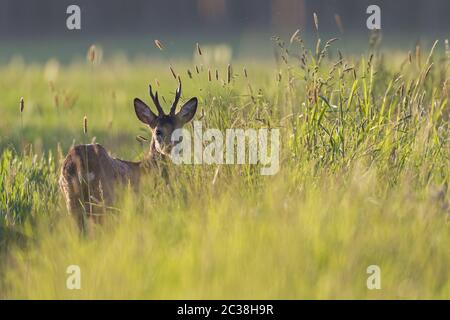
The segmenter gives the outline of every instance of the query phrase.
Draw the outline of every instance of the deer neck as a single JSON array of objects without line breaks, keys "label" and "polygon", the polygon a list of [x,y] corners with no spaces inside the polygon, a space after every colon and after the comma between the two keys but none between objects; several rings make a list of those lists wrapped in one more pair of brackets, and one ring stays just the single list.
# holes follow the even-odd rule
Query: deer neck
[{"label": "deer neck", "polygon": [[161,153],[156,149],[156,143],[154,138],[152,138],[150,145],[149,151],[148,152],[140,163],[140,167],[145,171],[146,171],[150,168],[154,167],[158,167],[162,164],[165,163],[169,160],[168,156]]}]

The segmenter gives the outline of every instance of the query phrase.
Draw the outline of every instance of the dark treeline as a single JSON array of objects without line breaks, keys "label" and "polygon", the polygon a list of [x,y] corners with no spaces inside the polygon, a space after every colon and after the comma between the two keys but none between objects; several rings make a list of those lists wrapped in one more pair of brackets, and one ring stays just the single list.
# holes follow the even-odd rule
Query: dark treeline
[{"label": "dark treeline", "polygon": [[339,14],[347,31],[359,31],[364,28],[367,16],[365,11],[369,4],[378,4],[382,9],[382,26],[386,31],[441,33],[450,33],[450,0],[308,0],[132,0],[41,0],[37,1],[23,0],[0,0],[0,35],[4,37],[20,35],[34,36],[44,34],[52,35],[67,32],[65,25],[67,5],[76,4],[82,8],[82,31],[91,34],[114,34],[118,32],[147,32],[151,30],[157,32],[184,32],[204,30],[212,31],[237,32],[249,30],[268,30],[300,28],[312,29],[312,13],[317,12],[322,30],[327,31],[336,28],[335,14]]}]

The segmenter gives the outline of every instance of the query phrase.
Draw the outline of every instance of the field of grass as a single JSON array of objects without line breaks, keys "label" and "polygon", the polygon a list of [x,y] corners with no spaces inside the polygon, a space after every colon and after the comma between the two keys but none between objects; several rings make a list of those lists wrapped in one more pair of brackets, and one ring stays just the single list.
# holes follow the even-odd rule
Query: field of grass
[{"label": "field of grass", "polygon": [[[24,64],[19,59],[0,67],[0,156],[0,298],[68,298],[232,299],[375,298],[450,298],[449,208],[450,203],[449,76],[450,52],[443,42],[409,52],[393,52],[370,48],[361,56],[341,56],[338,41],[305,44],[298,35],[289,40],[273,39],[276,61],[232,61],[232,78],[227,82],[227,62],[207,62],[203,56],[173,61],[165,55],[159,60],[112,58],[93,65],[87,62],[62,65],[52,59],[45,65]],[[66,210],[56,182],[65,153],[73,143],[86,143],[94,139],[120,158],[137,161],[146,151],[149,144],[135,140],[137,134],[149,138],[149,133],[134,114],[132,99],[137,96],[149,102],[147,87],[151,82],[164,97],[168,108],[176,86],[168,63],[183,81],[183,102],[195,95],[199,98],[199,109],[194,119],[203,121],[204,128],[280,128],[280,170],[275,176],[261,176],[257,165],[173,165],[169,171],[169,186],[156,173],[144,179],[138,195],[127,189],[104,226],[97,226],[92,236],[81,236]],[[81,270],[81,290],[67,290],[68,265],[78,265]],[[381,290],[369,290],[366,285],[369,265],[378,265],[381,271]],[[82,123],[85,114],[88,120],[88,133],[84,135]],[[19,100],[24,96],[24,110],[20,113]]]}]

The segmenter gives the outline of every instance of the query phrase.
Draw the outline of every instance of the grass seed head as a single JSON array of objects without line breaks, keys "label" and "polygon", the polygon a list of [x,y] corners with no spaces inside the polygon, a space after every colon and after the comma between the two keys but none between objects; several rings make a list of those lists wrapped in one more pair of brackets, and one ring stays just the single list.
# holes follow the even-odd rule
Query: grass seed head
[{"label": "grass seed head", "polygon": [[450,50],[449,41],[447,38],[445,41],[445,50],[446,58],[449,59],[450,59]]},{"label": "grass seed head", "polygon": [[23,113],[24,109],[24,99],[22,96],[20,99],[20,112]]},{"label": "grass seed head", "polygon": [[171,65],[170,67],[169,67],[172,74],[175,80],[177,80],[177,76],[173,68],[172,67]]},{"label": "grass seed head", "polygon": [[319,37],[316,44],[316,55],[318,56],[320,52],[321,39]]},{"label": "grass seed head", "polygon": [[163,51],[164,47],[160,41],[161,40],[156,40],[158,39],[154,40],[154,42],[156,46],[159,50]]},{"label": "grass seed head", "polygon": [[88,128],[88,120],[86,114],[83,119],[83,133],[86,134],[87,134]]},{"label": "grass seed head", "polygon": [[339,14],[336,14],[334,15],[335,21],[338,27],[341,34],[345,33],[344,32],[344,28],[341,17]]},{"label": "grass seed head", "polygon": [[299,34],[300,30],[301,29],[297,29],[292,35],[290,39],[290,43],[292,44],[295,39],[296,39],[298,34]]},{"label": "grass seed head", "polygon": [[137,135],[136,138],[137,141],[141,143],[146,142],[149,140],[141,135]]},{"label": "grass seed head", "polygon": [[416,57],[416,61],[419,68],[420,68],[421,62],[420,63],[421,57],[421,50],[420,45],[417,45],[416,47],[416,51],[415,53]]},{"label": "grass seed head", "polygon": [[88,53],[88,61],[92,64],[94,64],[96,57],[96,47],[95,45],[91,45],[89,48]]},{"label": "grass seed head", "polygon": [[60,107],[59,106],[59,95],[56,93],[54,96],[54,103],[56,108]]}]

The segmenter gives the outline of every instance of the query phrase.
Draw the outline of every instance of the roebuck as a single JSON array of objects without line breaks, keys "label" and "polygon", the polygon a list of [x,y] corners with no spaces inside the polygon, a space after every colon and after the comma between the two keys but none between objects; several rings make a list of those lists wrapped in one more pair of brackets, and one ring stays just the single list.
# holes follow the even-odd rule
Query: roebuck
[{"label": "roebuck", "polygon": [[159,164],[169,157],[174,144],[171,137],[174,130],[182,127],[192,119],[196,113],[198,101],[196,97],[192,98],[184,104],[177,114],[176,107],[181,95],[181,83],[179,83],[169,114],[165,114],[160,104],[157,91],[154,95],[149,85],[149,92],[158,112],[158,116],[139,98],[134,99],[135,112],[139,120],[149,126],[152,136],[149,151],[141,162],[131,162],[111,157],[102,145],[96,144],[79,145],[71,147],[63,164],[59,182],[60,187],[64,195],[68,211],[74,216],[80,229],[84,229],[86,218],[90,221],[99,221],[106,208],[110,207],[114,204],[115,190],[118,185],[130,184],[134,189],[138,188],[141,176],[153,169],[158,168]]}]

